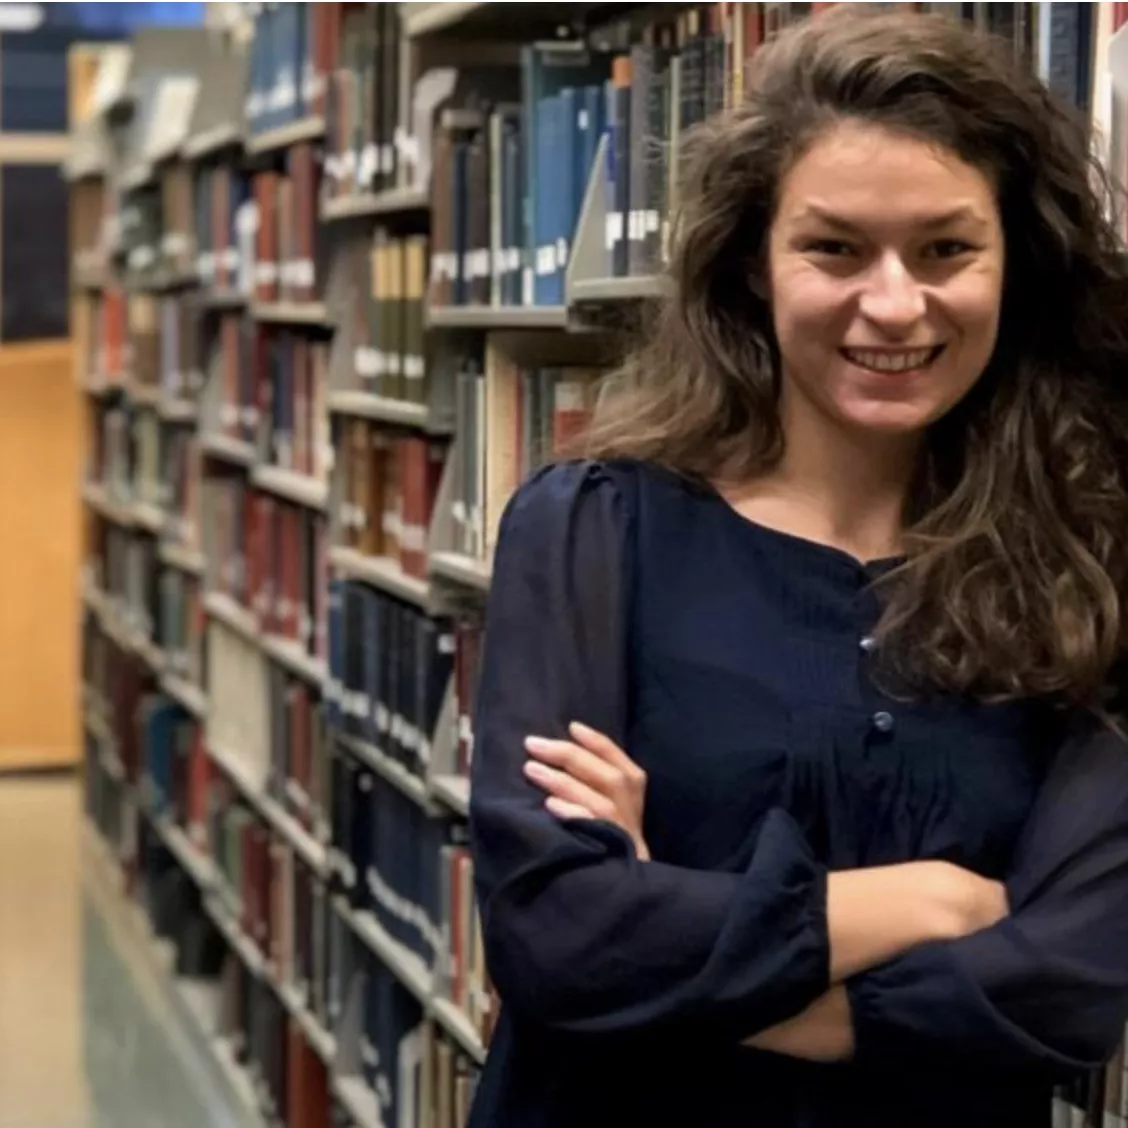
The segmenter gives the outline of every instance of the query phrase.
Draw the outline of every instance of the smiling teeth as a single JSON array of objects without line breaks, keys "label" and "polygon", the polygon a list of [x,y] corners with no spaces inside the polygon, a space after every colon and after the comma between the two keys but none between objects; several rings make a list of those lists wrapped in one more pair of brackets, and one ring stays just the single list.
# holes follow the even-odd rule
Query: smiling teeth
[{"label": "smiling teeth", "polygon": [[882,372],[902,372],[924,367],[935,357],[936,350],[931,348],[902,353],[874,352],[847,349],[842,351],[849,361],[861,367]]}]

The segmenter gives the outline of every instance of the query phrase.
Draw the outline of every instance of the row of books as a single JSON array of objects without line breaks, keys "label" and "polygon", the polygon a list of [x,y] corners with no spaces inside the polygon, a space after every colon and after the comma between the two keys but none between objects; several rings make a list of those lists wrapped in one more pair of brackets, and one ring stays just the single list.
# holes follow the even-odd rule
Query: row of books
[{"label": "row of books", "polygon": [[149,536],[135,536],[118,526],[108,523],[94,555],[90,558],[100,589],[122,608],[131,628],[145,638],[152,640],[159,615],[158,602],[158,580],[159,566],[156,540]]},{"label": "row of books", "polygon": [[372,915],[384,933],[403,949],[412,953],[432,975],[440,969],[444,952],[442,851],[454,830],[448,821],[431,817],[423,807],[338,743],[333,752],[333,801],[330,852],[335,879],[353,911]]},{"label": "row of books", "polygon": [[596,369],[576,367],[523,368],[502,349],[488,345],[483,367],[472,360],[458,373],[456,407],[457,459],[453,468],[452,509],[455,551],[478,560],[491,560],[501,514],[517,486],[539,464],[565,450],[591,415],[603,373]]},{"label": "row of books", "polygon": [[168,516],[166,534],[170,540],[186,548],[196,549],[200,542],[200,517],[199,508],[202,456],[200,445],[195,429],[188,425],[166,427],[161,434],[161,460],[159,501]]},{"label": "row of books", "polygon": [[338,449],[337,542],[368,556],[396,561],[406,574],[422,579],[427,575],[427,540],[449,445],[446,441],[361,418],[342,418],[338,427]]},{"label": "row of books", "polygon": [[370,245],[359,244],[355,249],[349,314],[352,330],[355,387],[384,397],[418,403],[426,403],[426,364],[423,309],[427,268],[427,236],[417,235],[398,238],[379,230]]},{"label": "row of books", "polygon": [[[324,1029],[337,1036],[346,1001],[355,990],[363,992],[360,1069],[388,1113],[406,1117],[402,1123],[445,1123],[472,1091],[477,1069],[423,1018],[420,1005],[352,933],[344,916],[331,910],[331,891],[208,761],[199,726],[178,707],[161,698],[134,693],[143,750],[139,777],[147,781],[152,813],[181,827],[190,840],[200,841],[201,809],[210,854],[219,872],[222,902],[267,962],[247,979],[263,988],[252,1003],[232,995],[223,1024],[236,1058],[248,1068],[267,1111],[285,1110],[287,1082],[299,1036],[284,1007],[265,1003],[265,995],[290,989]],[[463,1012],[483,1037],[488,1037],[495,1005],[484,972],[469,859],[465,846],[449,839],[450,827],[378,777],[365,784],[349,781],[352,794],[334,820],[351,829],[353,871],[364,878],[350,892],[354,911],[371,912],[387,936],[426,959],[435,976],[435,993]],[[340,751],[332,761],[335,812],[342,782],[359,763]],[[202,917],[190,928],[179,909],[170,913],[163,893],[169,933],[180,939],[202,928]],[[395,999],[415,1009],[410,1030],[397,1025]],[[227,960],[224,979],[249,974],[236,960]],[[416,848],[429,834],[435,847],[428,855]],[[290,1042],[280,1055],[279,1038],[284,1029]],[[388,1063],[398,1061],[400,1068],[387,1077]]]},{"label": "row of books", "polygon": [[195,173],[193,224],[197,272],[202,286],[211,292],[248,294],[253,292],[256,237],[258,217],[252,194],[250,177],[245,170],[226,163],[200,164]]},{"label": "row of books", "polygon": [[117,217],[117,252],[125,258],[126,273],[131,283],[144,284],[158,279],[164,271],[162,256],[162,237],[163,229],[162,200],[159,185],[147,184],[120,195]]},{"label": "row of books", "polygon": [[291,1128],[331,1128],[332,1102],[328,1067],[311,1046],[297,1021],[290,1017],[277,993],[268,982],[251,972],[234,956],[226,966],[222,982],[223,1002],[235,1058],[249,1076],[266,1123],[283,1124]]},{"label": "row of books", "polygon": [[376,192],[395,185],[403,146],[396,144],[399,120],[400,14],[394,5],[374,4],[353,7],[342,12],[336,64],[329,76],[327,95],[326,162],[328,197]]},{"label": "row of books", "polygon": [[158,601],[155,641],[162,651],[169,672],[196,687],[205,685],[205,657],[204,650],[205,624],[200,578],[176,568],[163,568],[159,578]]},{"label": "row of books", "polygon": [[324,342],[310,340],[308,335],[270,328],[259,333],[255,376],[263,433],[257,438],[270,463],[323,482],[327,480],[332,459],[327,408],[329,350]]},{"label": "row of books", "polygon": [[177,703],[158,693],[149,693],[143,698],[139,706],[137,719],[141,732],[141,747],[144,759],[140,778],[148,797],[148,806],[154,816],[166,818],[187,831],[200,827],[204,809],[201,802],[206,798],[208,764],[204,753],[202,728],[198,720]]},{"label": "row of books", "polygon": [[81,346],[87,381],[121,382],[132,368],[133,356],[128,329],[126,293],[120,286],[108,284],[91,300],[89,315],[85,319],[86,334]]},{"label": "row of books", "polygon": [[327,342],[272,326],[256,324],[231,312],[219,316],[212,363],[215,411],[207,423],[208,431],[252,445],[260,460],[325,482],[331,460],[327,406],[329,350]]},{"label": "row of books", "polygon": [[216,316],[208,363],[212,413],[204,422],[208,432],[244,443],[258,444],[258,433],[260,396],[256,376],[256,355],[262,330],[252,321],[233,311],[222,311]]},{"label": "row of books", "polygon": [[431,771],[440,712],[453,674],[454,638],[449,620],[427,616],[418,608],[359,582],[335,577],[329,583],[329,680],[326,695],[327,724],[334,730],[371,746],[421,780]]},{"label": "row of books", "polygon": [[253,488],[240,471],[211,475],[204,481],[203,516],[208,533],[206,550],[209,589],[229,596],[249,611],[260,630],[296,642],[301,652],[324,659],[327,652],[327,525],[324,515]]},{"label": "row of books", "polygon": [[270,756],[270,769],[266,783],[267,793],[318,841],[327,838],[330,819],[330,768],[328,738],[320,688],[274,663],[268,673]]},{"label": "row of books", "polygon": [[193,274],[196,268],[194,238],[195,179],[191,166],[178,162],[172,162],[159,177],[161,234],[160,241],[160,265],[169,277],[179,279]]},{"label": "row of books", "polygon": [[203,378],[200,356],[201,321],[198,308],[194,302],[169,294],[161,297],[158,335],[158,382],[161,395],[167,400],[195,400],[201,390]]},{"label": "row of books", "polygon": [[[358,1014],[360,1070],[379,1099],[385,1115],[397,1115],[396,1123],[416,1124],[419,1107],[436,1097],[426,1055],[435,1051],[435,1031],[422,1029],[424,1014],[419,1001],[354,933],[345,915],[334,910],[331,889],[240,799],[222,795],[210,807],[209,841],[225,892],[222,897],[234,908],[237,926],[267,964],[261,979],[292,989],[318,1024],[340,1044],[346,1010],[352,1006]],[[495,1006],[481,960],[480,928],[473,896],[473,879],[465,846],[444,846],[429,869],[439,883],[436,936],[421,943],[439,950],[431,956],[438,996],[448,998],[487,1039]],[[368,868],[368,884],[379,891],[375,911],[382,928],[406,947],[416,947],[405,919],[420,918],[419,907],[402,903],[397,916],[384,907],[393,894],[384,884],[373,864],[379,855],[381,834],[391,836],[397,817],[390,808],[377,812],[374,853]],[[404,871],[403,849],[379,857],[383,868]],[[278,1035],[266,1021],[247,1042],[262,1042]],[[399,797],[419,820],[426,817],[418,807]],[[402,1076],[415,1077],[406,1089],[395,1082]],[[423,882],[429,877],[418,870],[408,882]]]},{"label": "row of books", "polygon": [[[137,446],[132,420],[137,418],[139,436],[148,425],[140,420],[144,413],[119,400],[99,412],[91,429],[91,440],[88,453],[86,477],[88,481],[96,483],[110,496],[121,499],[132,499],[142,481],[150,481],[153,475],[139,466],[135,476],[135,453]],[[145,469],[157,470],[159,465]]]},{"label": "row of books", "polygon": [[255,297],[262,302],[285,301],[304,302],[313,300],[321,283],[317,268],[318,228],[318,165],[313,143],[300,143],[289,147],[285,152],[283,168],[258,171],[252,179],[252,191],[257,213],[255,237]]},{"label": "row of books", "polygon": [[338,36],[337,25],[339,4],[302,3],[262,4],[255,17],[249,63],[248,87],[244,107],[247,126],[252,136],[324,112],[325,76],[330,68]]}]

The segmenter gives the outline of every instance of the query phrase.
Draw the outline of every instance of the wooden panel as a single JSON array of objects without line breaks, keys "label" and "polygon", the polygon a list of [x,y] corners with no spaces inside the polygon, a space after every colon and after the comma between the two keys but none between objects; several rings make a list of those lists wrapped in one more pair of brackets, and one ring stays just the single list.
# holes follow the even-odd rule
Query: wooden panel
[{"label": "wooden panel", "polygon": [[82,452],[80,394],[74,383],[70,342],[44,343],[0,347],[0,532],[5,546],[0,555],[0,769],[77,763],[80,751],[78,582],[80,553],[79,477]]}]

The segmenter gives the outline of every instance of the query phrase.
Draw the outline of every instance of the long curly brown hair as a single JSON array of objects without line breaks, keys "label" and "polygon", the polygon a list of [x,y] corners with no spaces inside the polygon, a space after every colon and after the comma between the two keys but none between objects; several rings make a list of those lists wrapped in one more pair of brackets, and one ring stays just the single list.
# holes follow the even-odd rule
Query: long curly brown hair
[{"label": "long curly brown hair", "polygon": [[1006,274],[996,351],[972,393],[928,431],[905,519],[906,563],[891,575],[879,635],[897,683],[993,701],[1035,696],[1103,710],[1122,653],[1127,621],[1122,607],[1128,570],[1128,284],[1110,212],[1110,181],[1091,152],[1086,123],[988,37],[942,16],[868,12],[849,4],[784,32],[758,53],[743,104],[702,125],[687,145],[667,273],[670,289],[635,350],[607,386],[583,445],[587,455],[651,460],[698,481],[737,481],[766,473],[782,457],[784,438],[777,406],[779,366],[764,271],[767,237],[782,177],[822,130],[846,118],[892,128],[946,147],[988,175],[997,187],[1006,245]]}]

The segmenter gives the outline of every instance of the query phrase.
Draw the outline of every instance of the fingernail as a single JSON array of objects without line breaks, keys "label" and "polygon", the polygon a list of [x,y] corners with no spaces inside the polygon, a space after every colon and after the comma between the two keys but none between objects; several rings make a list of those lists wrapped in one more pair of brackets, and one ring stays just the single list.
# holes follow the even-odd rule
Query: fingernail
[{"label": "fingernail", "polygon": [[547,778],[548,769],[543,765],[536,761],[526,761],[523,767],[525,774],[531,777],[539,779]]},{"label": "fingernail", "polygon": [[527,736],[524,743],[527,750],[532,751],[542,751],[546,748],[547,741],[543,738],[535,736]]}]

